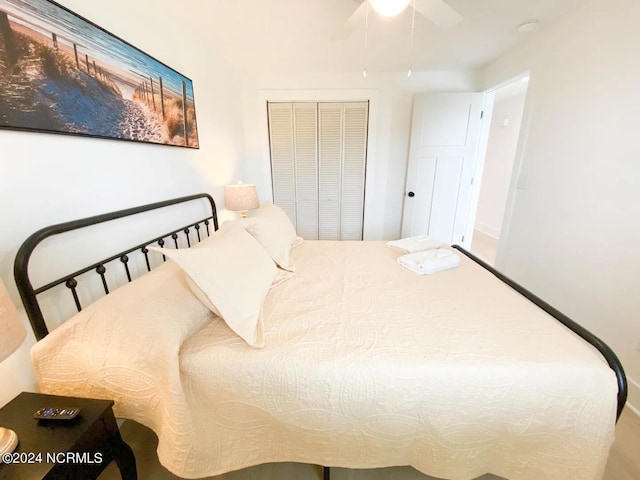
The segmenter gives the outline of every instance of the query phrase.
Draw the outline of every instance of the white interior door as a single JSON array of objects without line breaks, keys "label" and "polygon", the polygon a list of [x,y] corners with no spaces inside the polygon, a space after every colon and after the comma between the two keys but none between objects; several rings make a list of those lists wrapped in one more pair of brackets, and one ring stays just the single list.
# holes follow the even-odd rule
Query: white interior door
[{"label": "white interior door", "polygon": [[318,197],[317,146],[317,103],[293,103],[293,127],[295,166],[296,206],[296,232],[305,239],[318,239]]},{"label": "white interior door", "polygon": [[404,207],[402,230],[402,237],[424,234],[450,244],[460,244],[466,247],[469,240],[464,238],[467,224],[475,163],[478,151],[484,93],[447,93],[442,94],[416,94],[414,101],[414,109]]},{"label": "white interior door", "polygon": [[319,215],[319,232],[318,239],[323,240],[340,240],[341,234],[340,228],[341,208],[342,162],[344,121],[343,116],[343,103],[320,103],[319,108],[319,199],[318,203]]},{"label": "white interior door", "polygon": [[368,115],[368,102],[354,102],[336,103],[324,102],[318,104],[318,118],[319,200],[318,204],[319,216],[319,229],[318,240],[362,240],[363,220]]},{"label": "white interior door", "polygon": [[273,201],[287,214],[295,228],[297,229],[296,192],[295,149],[293,131],[293,125],[294,119],[292,103],[268,103],[269,125],[269,138],[270,142],[273,192]]},{"label": "white interior door", "polygon": [[367,149],[368,121],[368,102],[352,102],[344,104],[344,115],[342,187],[341,208],[341,240],[363,240],[363,225],[365,182],[365,176]]}]

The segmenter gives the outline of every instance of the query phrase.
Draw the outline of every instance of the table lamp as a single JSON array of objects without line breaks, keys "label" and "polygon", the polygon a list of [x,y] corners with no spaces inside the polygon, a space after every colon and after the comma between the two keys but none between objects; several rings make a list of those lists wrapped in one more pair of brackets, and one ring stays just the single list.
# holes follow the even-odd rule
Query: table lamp
[{"label": "table lamp", "polygon": [[246,184],[238,183],[239,184],[225,186],[225,209],[233,211],[239,211],[242,218],[246,218],[248,210],[259,208],[259,203],[255,185]]},{"label": "table lamp", "polygon": [[[24,341],[26,334],[25,329],[19,317],[16,309],[9,296],[4,284],[0,278],[0,363],[4,360],[16,350]],[[0,426],[0,463],[3,454],[13,452],[18,442],[17,434],[13,431]]]}]

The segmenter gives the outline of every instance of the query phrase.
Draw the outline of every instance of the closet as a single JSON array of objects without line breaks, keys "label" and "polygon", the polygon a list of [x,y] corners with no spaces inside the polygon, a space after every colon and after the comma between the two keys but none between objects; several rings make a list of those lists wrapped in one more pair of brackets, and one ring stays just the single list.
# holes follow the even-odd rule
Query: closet
[{"label": "closet", "polygon": [[290,218],[300,236],[306,239],[335,240],[362,240],[368,124],[368,101],[336,103],[330,102],[312,102],[268,103],[268,114],[272,181],[274,203],[282,208]]}]

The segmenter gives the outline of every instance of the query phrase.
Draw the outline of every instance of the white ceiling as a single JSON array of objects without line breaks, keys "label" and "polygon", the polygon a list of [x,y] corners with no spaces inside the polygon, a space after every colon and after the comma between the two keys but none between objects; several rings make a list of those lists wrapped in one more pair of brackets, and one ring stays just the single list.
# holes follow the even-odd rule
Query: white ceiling
[{"label": "white ceiling", "polygon": [[[359,5],[358,0],[195,0],[189,22],[200,27],[208,38],[214,37],[213,48],[232,65],[242,71],[266,72],[361,72],[365,65],[364,24],[346,40],[332,41],[332,35]],[[444,32],[421,16],[416,15],[414,50],[410,60],[410,37],[412,9],[408,9],[397,17],[383,18],[370,11],[369,24],[369,46],[366,53],[368,71],[386,72],[407,70],[410,65],[414,71],[475,69],[493,60],[530,34],[518,34],[517,26],[528,19],[540,19],[542,31],[585,0],[446,0],[448,4],[464,17],[462,23]]]}]

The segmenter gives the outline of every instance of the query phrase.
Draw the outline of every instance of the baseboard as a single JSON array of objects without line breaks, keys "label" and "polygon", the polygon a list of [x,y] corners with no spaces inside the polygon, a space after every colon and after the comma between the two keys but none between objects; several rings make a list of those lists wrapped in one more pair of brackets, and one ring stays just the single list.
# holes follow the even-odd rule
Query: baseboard
[{"label": "baseboard", "polygon": [[627,408],[633,411],[636,415],[640,416],[640,386],[637,382],[630,378],[627,378],[628,392],[628,397],[626,407]]},{"label": "baseboard", "polygon": [[627,404],[625,408],[632,412],[634,414],[639,418],[640,418],[640,411],[639,411],[632,406],[633,405]]},{"label": "baseboard", "polygon": [[476,223],[474,229],[480,232],[481,233],[491,237],[495,239],[495,240],[499,240],[500,234],[500,230],[494,228],[482,223]]}]

